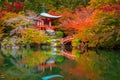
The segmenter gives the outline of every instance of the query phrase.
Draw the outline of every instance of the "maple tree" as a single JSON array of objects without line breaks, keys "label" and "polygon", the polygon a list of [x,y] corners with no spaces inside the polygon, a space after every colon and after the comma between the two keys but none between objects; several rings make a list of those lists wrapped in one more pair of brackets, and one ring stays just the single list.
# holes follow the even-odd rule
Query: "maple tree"
[{"label": "maple tree", "polygon": [[[24,2],[22,0],[22,2],[18,0],[8,0],[10,1],[6,1],[2,2],[7,9],[8,11],[17,12],[18,14],[18,12],[23,10],[24,8]],[[10,5],[10,3],[11,3],[11,4]]]},{"label": "maple tree", "polygon": [[78,10],[80,9],[76,9],[74,12],[63,11],[65,12],[61,15],[64,17],[60,19],[61,24],[59,26],[63,28],[64,29],[65,28],[67,30],[71,30],[71,32],[69,31],[71,34],[73,31],[73,34],[77,34],[81,32],[81,33],[85,31],[87,29],[93,25],[94,24],[90,22],[92,21],[88,18],[91,16],[92,10],[85,8],[81,8],[83,9]]},{"label": "maple tree", "polygon": [[[90,8],[91,7],[82,8],[78,9],[78,8],[73,12],[63,11],[63,18],[61,18],[60,22],[61,22],[60,26],[66,33],[68,30],[69,34],[68,32],[67,35],[76,34],[75,38],[74,39],[72,44],[75,46],[76,44],[76,46],[80,44],[80,41],[87,42],[85,41],[89,41],[89,47],[107,47],[111,46],[111,48],[116,46],[114,45],[116,45],[120,44],[119,41],[119,36],[120,38],[119,31],[119,20],[120,14],[119,16],[120,8],[120,4],[113,4],[110,6],[111,5],[106,5],[103,7],[99,7],[98,9]],[[113,35],[117,34],[116,35],[116,36]],[[94,4],[96,3],[91,3]],[[66,29],[67,31],[65,31]],[[73,32],[75,33],[72,33]]]},{"label": "maple tree", "polygon": [[109,46],[113,47],[118,44],[119,44],[120,39],[119,38],[120,36],[119,29],[120,31],[119,26],[119,22],[120,22],[118,18],[120,17],[120,15],[113,12],[114,13],[111,12],[107,13],[99,11],[98,12],[95,16],[97,17],[95,17],[96,25],[92,28],[91,29],[92,31],[95,35],[91,38],[90,42],[93,46],[93,44],[96,46],[109,47]]}]

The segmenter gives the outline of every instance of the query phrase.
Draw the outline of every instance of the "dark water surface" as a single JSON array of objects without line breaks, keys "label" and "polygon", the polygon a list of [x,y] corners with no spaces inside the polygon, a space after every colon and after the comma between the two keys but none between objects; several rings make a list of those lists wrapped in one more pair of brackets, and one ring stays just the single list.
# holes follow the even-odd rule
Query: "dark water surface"
[{"label": "dark water surface", "polygon": [[120,80],[120,51],[106,50],[98,50],[96,51],[90,50],[87,52],[81,54],[79,50],[72,50],[72,52],[65,51],[61,50],[58,48],[50,48],[46,47],[42,49],[29,49],[13,50],[1,49],[0,52],[0,80],[42,80],[42,77],[52,75],[57,75],[55,74],[61,75],[64,77],[62,78],[58,77],[49,79],[52,80]]}]

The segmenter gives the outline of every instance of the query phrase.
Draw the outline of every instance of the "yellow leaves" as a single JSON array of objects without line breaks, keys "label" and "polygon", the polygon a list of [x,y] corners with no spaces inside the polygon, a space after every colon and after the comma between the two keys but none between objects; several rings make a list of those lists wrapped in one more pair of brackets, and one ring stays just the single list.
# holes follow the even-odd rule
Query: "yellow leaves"
[{"label": "yellow leaves", "polygon": [[101,10],[98,9],[93,12],[91,17],[90,18],[91,21],[96,23],[99,22],[103,21],[106,17],[107,16],[111,17],[115,14],[114,11],[110,12],[104,12]]},{"label": "yellow leaves", "polygon": [[91,0],[90,3],[90,7],[96,7],[94,8],[98,7],[97,8],[102,6],[102,4],[99,4],[103,1],[101,0]]},{"label": "yellow leaves", "polygon": [[3,21],[1,19],[0,22],[0,40],[3,35],[3,30],[5,27],[5,25]]},{"label": "yellow leaves", "polygon": [[3,20],[7,20],[11,18],[14,18],[18,16],[18,14],[9,12],[5,14],[4,17],[2,17]]},{"label": "yellow leaves", "polygon": [[36,30],[32,28],[26,28],[26,30],[24,31],[20,31],[24,42],[28,43],[31,42],[29,43],[34,43],[41,44],[39,43],[44,42],[48,40],[49,39],[50,39],[47,35],[43,34],[38,30]]},{"label": "yellow leaves", "polygon": [[90,18],[91,22],[95,24],[96,26],[99,22],[103,22],[105,14],[106,16],[107,14],[100,10],[95,10],[92,14]]}]

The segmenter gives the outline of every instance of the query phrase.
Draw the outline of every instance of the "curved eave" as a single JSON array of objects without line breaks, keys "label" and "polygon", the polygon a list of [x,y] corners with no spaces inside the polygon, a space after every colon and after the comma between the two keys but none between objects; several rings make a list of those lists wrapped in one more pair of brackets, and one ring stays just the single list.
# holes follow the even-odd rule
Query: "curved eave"
[{"label": "curved eave", "polygon": [[54,16],[50,14],[46,13],[41,13],[40,15],[44,17],[51,18],[60,18],[62,16]]}]

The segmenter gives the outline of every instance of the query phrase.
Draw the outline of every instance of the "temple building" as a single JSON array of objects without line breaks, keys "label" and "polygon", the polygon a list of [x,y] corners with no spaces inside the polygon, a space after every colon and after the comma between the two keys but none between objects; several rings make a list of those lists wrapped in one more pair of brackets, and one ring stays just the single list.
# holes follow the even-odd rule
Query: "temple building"
[{"label": "temple building", "polygon": [[42,6],[42,11],[39,15],[38,14],[36,18],[34,18],[35,24],[34,25],[35,29],[44,30],[53,30],[54,28],[54,26],[52,26],[52,21],[53,21],[60,18],[62,16],[56,16],[49,14],[45,12],[44,6]]}]

